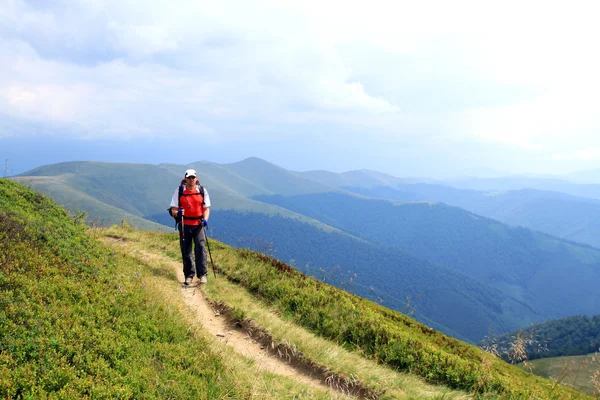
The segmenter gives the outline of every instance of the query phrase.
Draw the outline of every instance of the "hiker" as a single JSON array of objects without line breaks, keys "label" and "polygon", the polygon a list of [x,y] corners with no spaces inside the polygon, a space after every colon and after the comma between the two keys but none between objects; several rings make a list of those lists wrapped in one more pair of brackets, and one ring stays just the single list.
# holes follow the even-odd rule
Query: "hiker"
[{"label": "hiker", "polygon": [[[175,189],[170,205],[170,214],[177,220],[182,220],[179,224],[180,238],[180,245],[183,259],[184,285],[191,285],[195,274],[202,285],[207,283],[207,256],[205,228],[210,214],[210,201],[208,193],[200,184],[197,178],[197,172],[193,169],[187,169],[179,188]],[[192,248],[194,244],[195,264],[192,258]]]}]

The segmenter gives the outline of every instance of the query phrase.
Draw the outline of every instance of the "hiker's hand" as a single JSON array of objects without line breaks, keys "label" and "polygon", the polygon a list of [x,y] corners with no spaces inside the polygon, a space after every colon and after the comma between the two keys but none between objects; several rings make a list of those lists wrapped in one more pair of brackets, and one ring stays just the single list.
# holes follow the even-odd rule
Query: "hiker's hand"
[{"label": "hiker's hand", "polygon": [[201,225],[205,227],[207,226],[207,220],[203,218],[201,218],[200,221]]},{"label": "hiker's hand", "polygon": [[182,217],[184,214],[184,210],[183,208],[179,208],[177,212],[177,216],[180,217]]}]

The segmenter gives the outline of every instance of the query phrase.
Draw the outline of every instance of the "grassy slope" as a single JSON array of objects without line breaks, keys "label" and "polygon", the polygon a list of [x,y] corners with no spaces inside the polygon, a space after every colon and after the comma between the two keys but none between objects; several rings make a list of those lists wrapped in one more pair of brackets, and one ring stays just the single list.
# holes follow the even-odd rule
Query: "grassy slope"
[{"label": "grassy slope", "polygon": [[160,231],[166,231],[169,229],[163,225],[148,220],[139,215],[136,215],[126,211],[122,208],[108,204],[93,197],[80,190],[75,189],[69,181],[69,175],[60,175],[58,176],[34,176],[23,178],[14,178],[15,181],[30,187],[50,197],[56,202],[66,208],[74,211],[81,210],[85,210],[89,222],[94,221],[101,225],[105,225],[120,224],[121,219],[125,219],[131,224],[140,229],[148,229]]},{"label": "grassy slope", "polygon": [[535,374],[547,378],[559,381],[591,395],[597,396],[600,392],[600,359],[596,353],[583,356],[572,356],[558,357],[535,360],[528,363]]},{"label": "grassy slope", "polygon": [[[264,346],[277,348],[283,344],[287,349],[278,351],[287,354],[299,355],[314,365],[321,366],[328,377],[343,377],[348,381],[360,383],[380,399],[464,399],[472,397],[463,391],[453,390],[441,385],[428,384],[421,378],[412,374],[401,373],[364,357],[358,352],[350,351],[309,331],[295,323],[268,304],[257,299],[255,294],[249,292],[238,284],[227,279],[220,273],[216,279],[209,275],[209,284],[203,287],[204,293],[211,301],[229,309],[242,325],[252,324],[253,329],[259,328],[272,337],[272,342]],[[100,235],[110,241],[116,241],[113,248],[131,258],[147,264],[157,273],[171,273],[173,261],[179,267],[180,259],[176,236],[113,227],[95,231]],[[226,256],[231,252],[239,252],[218,242],[211,241],[211,252],[216,257]],[[281,398],[295,398],[289,393],[278,392]],[[146,262],[150,258],[155,261],[151,264]]]},{"label": "grassy slope", "polygon": [[[209,289],[213,296],[223,299],[236,288],[225,282],[226,288],[220,281],[226,276],[228,280],[242,287],[256,300],[285,318],[286,322],[301,325],[312,332],[367,358],[401,370],[409,370],[420,375],[432,383],[445,384],[454,388],[483,393],[485,397],[518,398],[586,398],[583,395],[528,374],[497,359],[475,347],[448,337],[432,330],[410,318],[302,275],[284,264],[247,250],[237,250],[212,241],[212,254],[220,270],[219,278],[213,282],[218,287]],[[178,258],[178,243],[176,235],[144,232],[145,247],[158,249],[174,259]],[[351,374],[376,390],[381,388],[381,381],[377,384],[377,377],[365,378],[360,371],[352,370]],[[251,313],[247,309],[239,308],[235,313],[243,319]],[[107,234],[118,237],[131,238],[113,229]],[[353,366],[334,367],[343,373]],[[297,344],[302,350],[311,355],[311,348],[302,349],[302,344]]]},{"label": "grassy slope", "polygon": [[[276,206],[263,203],[244,197],[249,194],[266,194],[271,192],[223,166],[212,163],[196,163],[189,166],[166,164],[159,165],[76,161],[43,166],[30,171],[14,179],[27,185],[53,198],[60,204],[70,209],[89,210],[90,217],[102,216],[103,221],[109,224],[119,222],[125,215],[137,228],[163,230],[160,224],[169,226],[173,223],[166,211],[174,191],[181,177],[181,171],[188,167],[196,168],[202,183],[208,188],[214,210],[223,209],[234,209],[244,212],[258,212],[270,215],[279,215],[311,224],[327,232],[337,231],[337,229],[310,218]],[[288,182],[289,190],[298,189],[300,181]],[[132,190],[122,190],[129,186]]]},{"label": "grassy slope", "polygon": [[245,359],[229,353],[209,339],[176,299],[181,290],[171,274],[153,269],[146,262],[113,252],[88,235],[88,228],[72,219],[67,212],[45,196],[4,179],[0,181],[0,398],[59,398],[187,399],[280,399],[282,393],[295,397],[331,398],[330,394],[298,386],[295,382],[255,370]]},{"label": "grassy slope", "polygon": [[58,398],[219,398],[230,394],[235,398],[249,397],[247,388],[238,387],[218,355],[205,351],[206,343],[181,322],[178,315],[153,298],[145,286],[143,271],[137,272],[133,265],[117,266],[115,257],[104,247],[86,235],[86,227],[73,222],[67,213],[48,198],[4,179],[0,179],[0,265],[0,398],[43,398],[50,394]]}]

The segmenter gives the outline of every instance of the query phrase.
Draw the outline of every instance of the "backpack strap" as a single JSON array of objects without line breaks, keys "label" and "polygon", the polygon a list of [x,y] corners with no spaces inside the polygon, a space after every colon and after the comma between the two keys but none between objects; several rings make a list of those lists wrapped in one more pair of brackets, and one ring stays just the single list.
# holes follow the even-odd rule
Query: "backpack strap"
[{"label": "backpack strap", "polygon": [[185,179],[181,181],[178,191],[178,208],[182,208],[181,207],[180,201],[181,203],[181,198],[183,194],[185,187]]}]

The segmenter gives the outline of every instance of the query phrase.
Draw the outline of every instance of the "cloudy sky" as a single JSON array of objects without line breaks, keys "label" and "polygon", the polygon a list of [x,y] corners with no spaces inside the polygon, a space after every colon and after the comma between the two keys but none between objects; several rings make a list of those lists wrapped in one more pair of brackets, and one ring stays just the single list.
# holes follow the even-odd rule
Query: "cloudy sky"
[{"label": "cloudy sky", "polygon": [[401,176],[425,176],[438,177],[499,171],[507,173],[561,174],[600,167],[600,54],[597,43],[600,33],[598,2],[486,1],[301,1],[59,0],[0,0],[0,154],[4,167],[13,175],[44,164],[73,160],[188,163],[201,160],[225,163],[256,156],[292,170],[324,169],[337,172],[366,168]]}]

